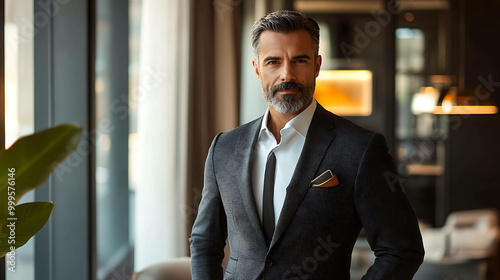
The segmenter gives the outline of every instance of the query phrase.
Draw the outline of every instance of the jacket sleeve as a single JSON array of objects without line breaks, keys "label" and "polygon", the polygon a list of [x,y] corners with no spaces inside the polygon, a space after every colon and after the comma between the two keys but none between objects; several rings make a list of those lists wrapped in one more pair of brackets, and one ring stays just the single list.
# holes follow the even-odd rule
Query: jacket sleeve
[{"label": "jacket sleeve", "polygon": [[224,257],[224,249],[227,232],[226,217],[223,206],[217,183],[214,168],[213,156],[217,140],[221,134],[215,137],[212,143],[205,163],[204,184],[201,201],[198,210],[198,214],[193,226],[190,239],[191,261],[191,272],[193,280],[200,279],[222,279],[223,273],[221,264]]},{"label": "jacket sleeve", "polygon": [[423,260],[424,252],[421,236],[416,216],[401,188],[392,158],[388,153],[384,137],[379,134],[373,134],[363,154],[356,178],[355,189],[355,201],[356,209],[367,235],[368,241],[376,257],[374,263],[362,279],[382,279],[386,280],[395,279],[412,279]]}]

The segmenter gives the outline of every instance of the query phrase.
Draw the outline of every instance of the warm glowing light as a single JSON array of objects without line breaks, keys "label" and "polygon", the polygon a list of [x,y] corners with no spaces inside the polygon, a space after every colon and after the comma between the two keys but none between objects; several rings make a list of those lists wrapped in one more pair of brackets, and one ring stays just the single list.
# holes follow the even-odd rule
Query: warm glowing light
[{"label": "warm glowing light", "polygon": [[450,90],[445,96],[442,101],[442,105],[441,107],[443,114],[447,114],[450,113],[453,107],[456,103],[457,95],[457,91],[456,87],[454,87],[450,89]]},{"label": "warm glowing light", "polygon": [[351,116],[367,116],[371,115],[372,109],[372,72],[367,70],[321,70],[319,75],[316,80],[315,99],[326,109],[338,115]]},{"label": "warm glowing light", "polygon": [[443,166],[433,165],[413,164],[408,164],[407,166],[407,170],[409,174],[414,175],[424,175],[435,176],[442,175],[444,170]]},{"label": "warm glowing light", "polygon": [[421,87],[420,92],[413,94],[412,105],[411,109],[414,115],[425,113],[432,113],[437,102],[439,98],[439,92],[435,88],[431,87]]},{"label": "warm glowing light", "polygon": [[445,106],[444,100],[443,102],[443,106],[436,106],[433,113],[436,114],[495,114],[498,112],[498,108],[495,106],[462,106],[452,105],[446,104],[448,106]]},{"label": "warm glowing light", "polygon": [[433,112],[435,114],[495,114],[498,112],[498,108],[495,106],[490,104],[482,105],[467,105],[470,104],[465,101],[469,99],[458,95],[456,87],[452,87],[448,93],[444,96],[441,106],[436,106]]}]

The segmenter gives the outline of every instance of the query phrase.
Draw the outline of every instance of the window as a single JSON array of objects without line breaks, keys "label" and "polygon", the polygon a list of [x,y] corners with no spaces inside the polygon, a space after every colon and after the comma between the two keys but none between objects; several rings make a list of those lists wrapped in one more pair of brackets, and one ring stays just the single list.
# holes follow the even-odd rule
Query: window
[{"label": "window", "polygon": [[133,231],[134,179],[135,170],[132,165],[134,161],[136,142],[136,103],[128,100],[134,100],[132,95],[137,84],[138,77],[138,55],[141,8],[141,0],[132,0],[127,3],[122,1],[96,1],[96,56],[95,79],[96,123],[96,219],[97,279],[127,278],[133,271],[133,248],[134,244]]}]

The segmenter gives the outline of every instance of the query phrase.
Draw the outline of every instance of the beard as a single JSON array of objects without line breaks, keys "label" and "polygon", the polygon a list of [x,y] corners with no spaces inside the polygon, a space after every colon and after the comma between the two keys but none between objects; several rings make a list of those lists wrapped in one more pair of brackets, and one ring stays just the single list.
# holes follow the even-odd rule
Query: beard
[{"label": "beard", "polygon": [[[315,83],[309,86],[292,82],[284,82],[280,84],[275,86],[268,90],[262,88],[262,93],[265,99],[274,109],[283,114],[288,114],[295,113],[303,108],[312,98],[314,94],[315,87]],[[280,100],[276,95],[277,91],[284,90],[294,90],[293,89],[300,90],[300,95],[299,93],[293,94],[288,94],[282,95],[284,99]]]}]

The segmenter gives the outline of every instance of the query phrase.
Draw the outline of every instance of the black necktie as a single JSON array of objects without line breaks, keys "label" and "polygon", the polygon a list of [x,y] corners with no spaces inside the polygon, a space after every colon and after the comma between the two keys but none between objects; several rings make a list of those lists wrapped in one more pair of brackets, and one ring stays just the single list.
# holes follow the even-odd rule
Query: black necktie
[{"label": "black necktie", "polygon": [[276,158],[273,151],[271,152],[268,157],[265,170],[264,184],[263,201],[263,224],[268,244],[271,242],[275,227],[275,223],[274,206],[273,200],[274,196],[274,188],[275,174]]}]

